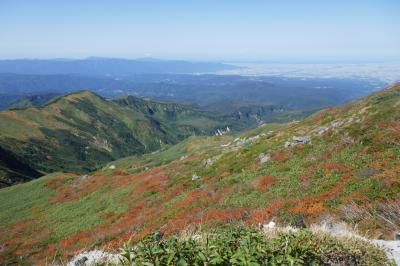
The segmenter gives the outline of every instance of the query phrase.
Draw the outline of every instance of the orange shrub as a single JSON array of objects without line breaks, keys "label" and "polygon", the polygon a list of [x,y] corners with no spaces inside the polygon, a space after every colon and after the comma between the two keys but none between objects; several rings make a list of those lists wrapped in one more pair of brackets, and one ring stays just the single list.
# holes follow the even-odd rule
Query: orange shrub
[{"label": "orange shrub", "polygon": [[266,192],[268,190],[269,186],[275,183],[275,178],[272,176],[267,175],[265,176],[261,176],[256,180],[255,184],[257,189],[262,190],[260,191]]}]

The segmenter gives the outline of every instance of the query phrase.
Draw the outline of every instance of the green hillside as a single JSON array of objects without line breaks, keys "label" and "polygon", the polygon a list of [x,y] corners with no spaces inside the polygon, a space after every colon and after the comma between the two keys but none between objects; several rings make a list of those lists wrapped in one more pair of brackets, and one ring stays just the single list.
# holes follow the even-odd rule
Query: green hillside
[{"label": "green hillside", "polygon": [[[400,176],[400,83],[384,90],[340,107],[323,110],[303,120],[284,124],[267,124],[239,135],[209,136],[193,136],[174,146],[164,147],[159,151],[150,154],[130,156],[110,163],[101,169],[84,176],[71,173],[54,173],[33,181],[0,190],[0,243],[4,243],[4,247],[0,252],[0,260],[18,263],[20,256],[26,261],[42,263],[57,256],[64,258],[71,256],[83,248],[88,249],[100,247],[117,248],[130,239],[134,242],[154,231],[162,231],[167,235],[173,235],[189,227],[216,228],[227,223],[238,222],[250,225],[267,222],[273,219],[279,224],[288,224],[299,227],[306,227],[329,216],[357,227],[360,232],[374,238],[390,238],[400,226],[399,214]],[[68,109],[70,116],[82,125],[88,125],[88,118],[79,112]],[[21,124],[13,123],[9,135],[17,134],[28,139],[21,130],[24,120],[17,119]],[[114,104],[96,97],[92,100],[100,102],[102,112]],[[81,103],[79,93],[60,100]],[[50,105],[44,108],[49,117],[56,113],[62,113]],[[128,104],[129,108],[123,108],[119,117],[135,110],[134,105]],[[42,131],[38,129],[28,133],[42,138]],[[33,108],[30,121],[39,121]],[[20,113],[14,111],[6,115],[19,118]],[[107,122],[114,121],[111,113]],[[58,120],[49,120],[57,126]],[[96,128],[102,134],[102,125]],[[99,135],[99,139],[105,139],[105,135]]]},{"label": "green hillside", "polygon": [[[116,101],[107,100],[88,91],[84,91],[59,97],[42,106],[7,110],[0,112],[0,147],[9,154],[36,171],[50,173],[55,171],[84,172],[92,171],[107,162],[130,155],[141,154],[154,151],[162,147],[176,143],[191,135],[213,134],[218,129],[224,129],[228,126],[242,128],[251,124],[251,120],[247,119],[242,121],[233,117],[229,120],[200,111],[190,106],[149,101],[130,96]],[[0,181],[4,186],[38,176],[33,172],[25,178],[5,167],[0,177]],[[10,160],[8,155],[0,158],[1,165],[6,165],[2,160]]]}]

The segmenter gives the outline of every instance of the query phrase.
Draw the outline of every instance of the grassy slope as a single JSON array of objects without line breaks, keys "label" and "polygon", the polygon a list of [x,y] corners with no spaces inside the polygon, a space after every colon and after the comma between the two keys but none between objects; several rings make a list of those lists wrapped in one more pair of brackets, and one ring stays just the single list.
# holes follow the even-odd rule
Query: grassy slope
[{"label": "grassy slope", "polygon": [[[23,162],[28,164],[34,169],[45,172],[64,171],[83,172],[92,171],[106,162],[129,155],[146,153],[158,149],[164,145],[174,144],[193,134],[210,134],[217,128],[221,128],[230,124],[222,119],[216,118],[187,106],[147,101],[133,97],[129,97],[130,101],[140,104],[132,105],[126,104],[121,100],[115,102],[106,100],[88,91],[84,91],[56,98],[49,103],[41,107],[16,110],[9,110],[0,112],[0,146],[4,149],[10,151]],[[7,182],[13,179],[13,173],[5,171],[5,176],[2,180]],[[19,180],[24,180],[21,178],[14,177]]]},{"label": "grassy slope", "polygon": [[[8,245],[0,252],[0,258],[9,259],[17,255],[30,254],[30,259],[42,260],[58,251],[66,255],[71,254],[77,250],[102,245],[116,247],[129,238],[138,239],[154,230],[162,230],[168,233],[174,233],[191,224],[201,224],[205,227],[238,219],[252,225],[275,218],[282,222],[297,225],[314,222],[327,213],[357,225],[359,229],[376,237],[389,237],[399,224],[398,217],[385,210],[383,206],[397,206],[400,189],[400,123],[400,85],[396,85],[355,102],[337,108],[324,110],[302,121],[281,125],[266,125],[243,134],[242,138],[259,137],[253,141],[243,145],[236,144],[233,136],[213,137],[192,137],[172,148],[148,155],[128,157],[111,163],[115,169],[107,167],[93,173],[86,179],[73,174],[53,174],[28,183],[0,190],[0,232],[0,242]],[[285,149],[284,144],[293,136],[308,135],[312,137],[312,142]],[[272,159],[261,165],[259,158],[260,152],[269,155]],[[330,128],[320,135],[315,133],[322,125]],[[193,173],[202,177],[197,180],[192,180]],[[211,158],[213,162],[211,166],[204,163]]]}]

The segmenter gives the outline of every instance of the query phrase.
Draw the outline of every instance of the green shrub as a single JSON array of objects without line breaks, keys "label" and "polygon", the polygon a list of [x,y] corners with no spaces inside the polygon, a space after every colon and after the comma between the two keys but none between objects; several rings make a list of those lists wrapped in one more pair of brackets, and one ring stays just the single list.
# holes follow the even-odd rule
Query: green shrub
[{"label": "green shrub", "polygon": [[123,265],[255,265],[383,265],[395,265],[393,261],[390,261],[382,250],[361,240],[354,239],[336,238],[332,236],[323,234],[317,235],[308,230],[302,230],[280,233],[272,237],[267,237],[260,229],[249,227],[237,226],[218,230],[210,233],[179,238],[175,236],[164,240],[158,234],[150,235],[133,246],[126,244],[123,249]]}]

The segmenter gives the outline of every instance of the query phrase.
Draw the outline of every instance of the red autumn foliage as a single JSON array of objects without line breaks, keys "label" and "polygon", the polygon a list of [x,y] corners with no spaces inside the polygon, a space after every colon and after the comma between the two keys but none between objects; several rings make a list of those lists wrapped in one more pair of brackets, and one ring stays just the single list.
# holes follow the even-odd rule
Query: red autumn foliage
[{"label": "red autumn foliage", "polygon": [[347,173],[352,170],[344,165],[337,162],[326,162],[322,164],[322,167],[324,171],[325,175],[327,175],[331,173],[331,172],[335,170],[343,174]]},{"label": "red autumn foliage", "polygon": [[271,158],[276,161],[283,162],[284,162],[290,159],[290,154],[288,152],[284,151],[279,151],[275,153],[274,153]]},{"label": "red autumn foliage", "polygon": [[290,211],[296,213],[306,213],[312,216],[317,216],[321,214],[325,211],[324,202],[325,200],[333,198],[337,196],[344,186],[344,181],[340,181],[334,185],[330,190],[318,193],[314,195],[305,196],[295,201],[296,205],[288,209]]},{"label": "red autumn foliage", "polygon": [[125,171],[120,169],[116,169],[118,170],[114,170],[113,173],[114,176],[125,176],[129,174]]},{"label": "red autumn foliage", "polygon": [[202,221],[204,223],[208,222],[209,221],[225,221],[242,220],[244,217],[245,211],[246,210],[237,208],[223,209],[217,209],[214,208],[207,210]]},{"label": "red autumn foliage", "polygon": [[282,199],[280,200],[275,200],[265,207],[263,207],[256,209],[252,211],[251,216],[250,222],[253,223],[263,223],[272,219],[272,218],[286,203],[290,201],[289,199]]},{"label": "red autumn foliage", "polygon": [[267,175],[265,176],[261,176],[256,180],[255,184],[257,189],[259,189],[261,191],[266,192],[268,190],[269,186],[275,183],[275,178],[272,176]]}]

